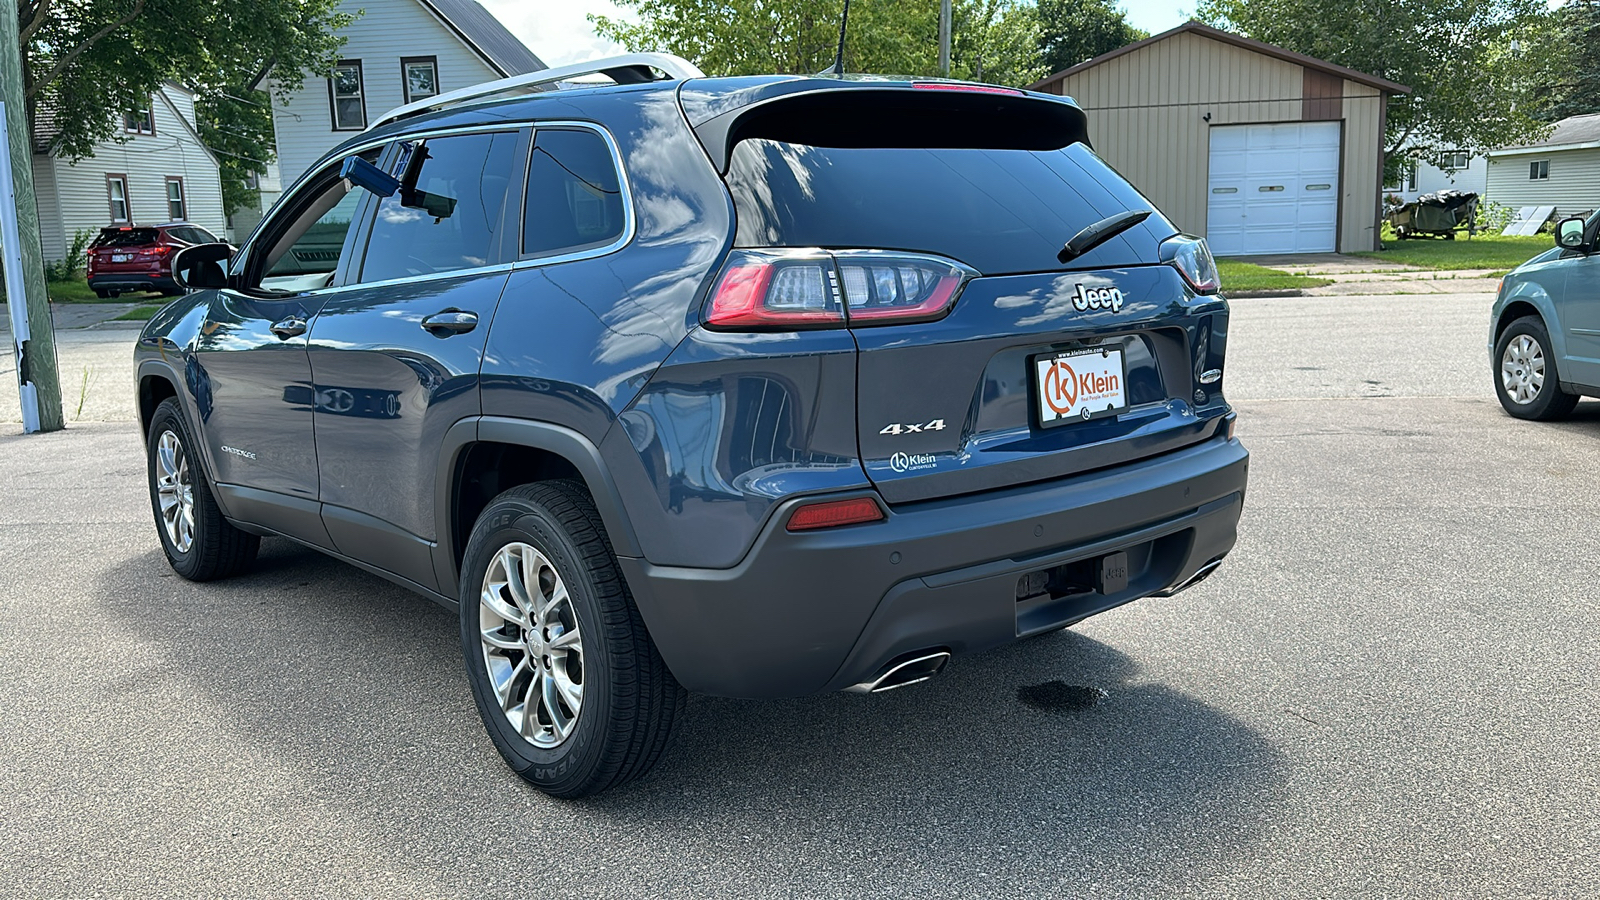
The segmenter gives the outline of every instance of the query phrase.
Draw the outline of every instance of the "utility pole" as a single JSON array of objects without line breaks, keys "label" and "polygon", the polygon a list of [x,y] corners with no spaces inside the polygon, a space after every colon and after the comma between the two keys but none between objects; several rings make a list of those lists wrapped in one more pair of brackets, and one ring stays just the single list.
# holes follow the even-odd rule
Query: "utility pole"
[{"label": "utility pole", "polygon": [[21,405],[25,433],[56,431],[64,426],[52,320],[48,305],[31,164],[31,151],[25,100],[23,92],[17,4],[11,0],[0,0],[0,250]]},{"label": "utility pole", "polygon": [[942,77],[949,77],[951,60],[951,43],[952,7],[951,0],[941,0],[940,4],[939,25],[939,69]]}]

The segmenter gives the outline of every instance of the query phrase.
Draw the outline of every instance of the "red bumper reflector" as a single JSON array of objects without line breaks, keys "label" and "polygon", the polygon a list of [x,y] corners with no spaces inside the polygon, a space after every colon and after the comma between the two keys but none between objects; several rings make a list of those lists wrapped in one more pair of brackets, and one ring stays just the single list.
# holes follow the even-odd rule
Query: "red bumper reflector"
[{"label": "red bumper reflector", "polygon": [[792,532],[818,529],[883,520],[886,516],[876,501],[868,496],[846,500],[820,502],[799,507],[790,516],[786,526],[787,530]]}]

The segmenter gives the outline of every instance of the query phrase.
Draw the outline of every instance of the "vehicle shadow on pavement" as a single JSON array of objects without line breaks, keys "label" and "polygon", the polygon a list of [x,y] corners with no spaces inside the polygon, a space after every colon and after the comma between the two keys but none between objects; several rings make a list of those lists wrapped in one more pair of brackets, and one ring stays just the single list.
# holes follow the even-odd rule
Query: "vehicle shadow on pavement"
[{"label": "vehicle shadow on pavement", "polygon": [[[265,541],[258,567],[248,575],[202,586],[181,581],[154,550],[111,565],[102,575],[97,602],[162,651],[163,679],[219,719],[205,728],[260,749],[302,787],[295,802],[336,809],[365,833],[361,838],[438,872],[470,867],[516,884],[530,875],[511,852],[528,830],[558,828],[585,865],[660,873],[662,896],[724,891],[737,882],[745,894],[830,895],[849,892],[938,896],[1139,881],[1152,875],[1167,884],[1205,876],[1206,862],[1244,854],[1281,802],[1282,757],[1249,727],[1196,698],[1140,678],[1138,662],[1109,645],[1069,630],[955,662],[931,682],[871,696],[836,694],[784,701],[741,701],[695,695],[668,756],[653,774],[633,785],[581,802],[554,801],[525,786],[504,767],[484,735],[462,676],[454,614],[373,576],[283,541]],[[1104,700],[1075,709],[1040,708],[1020,701],[1018,690],[1053,681],[1107,692]],[[551,890],[584,892],[581,879]]]}]

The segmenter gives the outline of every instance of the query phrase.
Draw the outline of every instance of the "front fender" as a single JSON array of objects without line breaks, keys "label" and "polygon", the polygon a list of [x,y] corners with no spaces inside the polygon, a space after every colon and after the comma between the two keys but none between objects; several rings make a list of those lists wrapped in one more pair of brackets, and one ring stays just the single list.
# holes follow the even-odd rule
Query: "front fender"
[{"label": "front fender", "polygon": [[[1544,321],[1552,343],[1552,351],[1558,359],[1567,358],[1566,336],[1558,324],[1559,320],[1551,288],[1559,292],[1564,274],[1559,268],[1547,266],[1534,266],[1526,271],[1518,270],[1508,275],[1492,311],[1488,344],[1488,351],[1492,364],[1495,343],[1508,322],[1507,312],[1518,306],[1531,306]],[[1519,314],[1508,318],[1519,318]]]}]

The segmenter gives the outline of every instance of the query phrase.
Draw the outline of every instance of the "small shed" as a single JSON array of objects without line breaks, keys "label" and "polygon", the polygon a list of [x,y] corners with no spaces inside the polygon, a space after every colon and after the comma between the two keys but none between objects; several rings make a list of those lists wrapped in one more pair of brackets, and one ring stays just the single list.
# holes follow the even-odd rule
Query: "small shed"
[{"label": "small shed", "polygon": [[1407,86],[1194,22],[1189,23],[1070,67],[1031,85],[1029,89],[1073,97],[1088,113],[1090,138],[1097,152],[1132,182],[1184,231],[1204,236],[1218,256],[1368,250],[1378,248],[1383,173],[1386,96],[1411,92]]},{"label": "small shed", "polygon": [[1516,209],[1528,206],[1554,206],[1558,217],[1584,214],[1600,207],[1600,113],[1562,119],[1544,139],[1517,146],[1490,151],[1486,191],[1489,201]]}]

